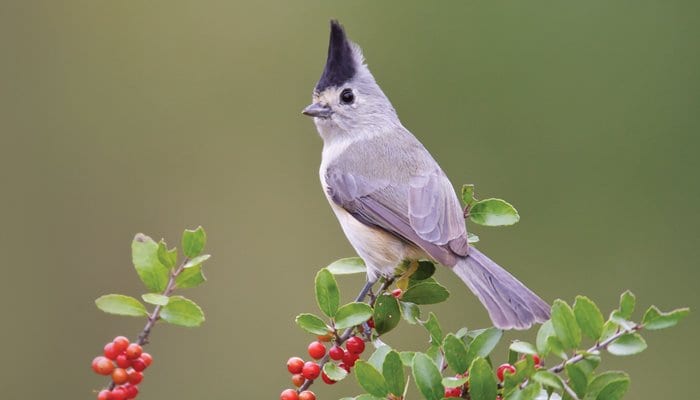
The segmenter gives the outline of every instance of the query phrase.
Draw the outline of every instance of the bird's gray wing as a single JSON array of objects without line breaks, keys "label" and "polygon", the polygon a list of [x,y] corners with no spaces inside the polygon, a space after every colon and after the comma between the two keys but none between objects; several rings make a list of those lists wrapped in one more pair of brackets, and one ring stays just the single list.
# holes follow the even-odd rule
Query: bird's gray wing
[{"label": "bird's gray wing", "polygon": [[408,212],[410,225],[421,238],[434,244],[442,246],[448,246],[453,252],[466,257],[468,250],[468,246],[465,223],[461,206],[451,183],[442,170],[436,169],[430,173],[411,177],[409,183],[409,191]]},{"label": "bird's gray wing", "polygon": [[[364,176],[345,172],[330,167],[325,174],[328,195],[334,203],[343,208],[359,221],[368,226],[379,228],[389,232],[410,243],[414,243],[438,261],[447,265],[453,265],[455,261],[454,251],[449,245],[450,241],[439,243],[426,239],[427,235],[418,232],[412,225],[409,216],[410,200],[410,185],[403,185],[399,187],[385,180],[368,178]],[[428,226],[426,221],[422,226]],[[417,210],[423,209],[421,205]]]}]

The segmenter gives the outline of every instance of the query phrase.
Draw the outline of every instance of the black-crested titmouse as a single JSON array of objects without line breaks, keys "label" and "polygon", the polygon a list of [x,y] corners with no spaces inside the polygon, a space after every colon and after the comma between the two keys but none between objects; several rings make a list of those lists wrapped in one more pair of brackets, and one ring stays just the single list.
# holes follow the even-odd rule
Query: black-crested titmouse
[{"label": "black-crested titmouse", "polygon": [[469,246],[462,208],[452,185],[437,163],[424,147],[401,123],[392,105],[366,66],[360,47],[348,40],[342,26],[336,21],[332,21],[326,66],[313,92],[313,103],[303,110],[304,114],[312,117],[323,142],[320,176],[324,191],[349,241],[366,264],[368,281],[373,283],[379,276],[393,276],[396,266],[407,260],[430,258],[452,269],[482,302],[495,326],[502,329],[526,329],[536,322],[543,322],[549,318],[550,306],[502,268],[475,248]]}]

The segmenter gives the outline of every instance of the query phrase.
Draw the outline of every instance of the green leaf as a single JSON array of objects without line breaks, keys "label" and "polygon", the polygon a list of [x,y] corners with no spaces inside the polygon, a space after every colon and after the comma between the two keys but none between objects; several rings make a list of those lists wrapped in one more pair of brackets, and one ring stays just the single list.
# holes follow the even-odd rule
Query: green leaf
[{"label": "green leaf", "polygon": [[628,331],[635,329],[636,323],[630,321],[622,316],[621,312],[618,310],[612,310],[609,320],[616,324],[621,328]]},{"label": "green leaf", "polygon": [[469,380],[468,376],[465,376],[461,378],[453,377],[446,377],[442,379],[442,383],[444,387],[449,388],[461,387],[462,386]]},{"label": "green leaf", "polygon": [[441,346],[440,346],[436,344],[431,344],[425,353],[433,362],[436,365],[443,365],[444,361],[444,358]]},{"label": "green leaf", "polygon": [[435,314],[431,312],[427,321],[423,323],[424,328],[429,332],[431,339],[431,343],[436,344],[439,346],[442,345],[443,335],[442,330]]},{"label": "green leaf", "polygon": [[143,234],[139,233],[134,238],[132,242],[132,262],[141,280],[150,292],[161,292],[166,288],[169,277],[169,269],[160,262],[158,256],[158,244],[149,237]]},{"label": "green leaf", "polygon": [[149,316],[143,304],[136,299],[130,296],[115,294],[108,294],[100,297],[95,300],[96,306],[101,310],[107,313],[118,315],[139,317],[144,316]]},{"label": "green leaf", "polygon": [[621,399],[629,387],[629,377],[626,373],[619,371],[608,371],[594,377],[590,382],[585,398],[585,400],[617,400]]},{"label": "green leaf", "polygon": [[604,318],[596,304],[588,298],[584,296],[577,296],[574,305],[573,309],[576,321],[580,327],[583,334],[594,340],[598,340],[601,336],[604,322]]},{"label": "green leaf", "polygon": [[467,363],[471,364],[476,357],[486,358],[496,346],[502,337],[503,331],[493,327],[487,329],[471,331],[469,335],[472,339],[468,346],[467,359]]},{"label": "green leaf", "polygon": [[455,373],[462,374],[468,370],[469,366],[467,359],[467,348],[464,342],[453,334],[450,333],[445,337],[443,346],[446,360],[449,366]]},{"label": "green leaf", "polygon": [[419,323],[420,313],[420,308],[416,304],[407,302],[400,301],[401,311],[403,318],[410,324],[414,325]]},{"label": "green leaf", "polygon": [[323,370],[328,377],[332,380],[337,382],[343,380],[348,374],[346,370],[339,367],[336,363],[329,362],[324,365]]},{"label": "green leaf", "polygon": [[489,364],[484,358],[477,357],[472,363],[469,369],[469,393],[472,400],[492,400],[496,398],[497,392],[497,382],[494,373]]},{"label": "green leaf", "polygon": [[177,249],[175,248],[168,250],[165,242],[162,240],[158,242],[157,256],[160,263],[167,268],[173,268],[177,263]]},{"label": "green leaf", "polygon": [[551,354],[553,354],[558,357],[564,360],[568,359],[568,356],[563,345],[557,336],[551,336],[547,338],[547,346],[550,350]]},{"label": "green leaf", "polygon": [[617,333],[618,329],[618,325],[614,322],[609,320],[604,323],[601,335],[599,340],[600,342],[604,341],[608,339],[612,336]]},{"label": "green leaf", "polygon": [[398,396],[402,395],[405,385],[405,377],[404,368],[400,356],[397,352],[392,350],[386,356],[383,364],[382,371],[390,393],[392,393]]},{"label": "green leaf", "polygon": [[533,373],[532,380],[541,384],[548,387],[561,391],[563,390],[563,386],[559,376],[550,371],[544,370],[540,370]]},{"label": "green leaf", "polygon": [[389,392],[385,379],[380,372],[367,362],[360,360],[355,363],[355,372],[356,378],[360,386],[371,395],[383,398],[387,396]]},{"label": "green leaf", "polygon": [[420,353],[416,353],[413,359],[413,376],[417,386],[425,398],[427,400],[441,400],[444,394],[444,387],[441,382],[442,377],[438,368],[435,364],[426,354]]},{"label": "green leaf", "polygon": [[361,324],[372,317],[372,309],[367,303],[352,302],[340,307],[335,315],[335,329],[344,329]]},{"label": "green leaf", "polygon": [[475,201],[474,194],[474,185],[472,184],[466,184],[462,186],[461,190],[461,194],[462,200],[465,205],[465,206],[469,206]]},{"label": "green leaf", "polygon": [[449,296],[449,291],[438,283],[436,282],[421,282],[407,289],[402,296],[402,301],[418,304],[436,304],[445,301]]},{"label": "green leaf", "polygon": [[413,359],[415,355],[415,352],[411,351],[403,351],[399,353],[402,361],[403,365],[407,367],[412,367],[413,363]]},{"label": "green leaf", "polygon": [[623,335],[607,346],[607,351],[613,355],[622,356],[638,354],[647,348],[647,345],[644,339],[637,333],[629,333]]},{"label": "green leaf", "polygon": [[634,294],[628,290],[621,295],[620,300],[620,308],[619,308],[621,316],[626,319],[630,319],[635,308],[636,298]]},{"label": "green leaf", "polygon": [[392,350],[390,346],[383,344],[376,348],[376,349],[366,362],[370,363],[376,370],[382,370],[383,365],[387,354]]},{"label": "green leaf", "polygon": [[534,355],[537,354],[537,349],[532,344],[522,341],[515,341],[510,345],[509,349],[518,353]]},{"label": "green leaf", "polygon": [[565,349],[573,349],[578,347],[581,341],[581,331],[576,321],[573,311],[569,305],[560,299],[554,301],[551,310],[551,318],[554,330],[558,338]]},{"label": "green leaf", "polygon": [[183,267],[184,268],[186,269],[201,265],[204,261],[208,260],[211,256],[212,255],[206,254],[202,255],[200,255],[191,259],[187,261]]},{"label": "green leaf", "polygon": [[182,296],[171,296],[169,303],[162,308],[160,315],[161,319],[171,324],[188,327],[196,327],[201,325],[205,319],[202,309],[194,302]]},{"label": "green leaf", "polygon": [[361,273],[366,273],[367,271],[366,267],[363,260],[359,257],[351,257],[349,258],[343,258],[336,261],[327,266],[326,269],[334,275],[343,275]]},{"label": "green leaf", "polygon": [[198,286],[207,280],[206,279],[202,271],[202,265],[198,265],[184,270],[176,277],[176,287],[182,289],[186,288],[190,288]]},{"label": "green leaf", "polygon": [[315,278],[315,293],[317,302],[322,312],[327,316],[333,318],[337,313],[340,301],[340,295],[337,283],[331,272],[326,269],[321,269],[317,274]]},{"label": "green leaf", "polygon": [[504,392],[507,393],[515,389],[523,382],[528,379],[533,375],[535,371],[534,364],[532,357],[527,357],[516,361],[513,365],[516,370],[514,374],[505,374],[503,384],[504,388]]},{"label": "green leaf", "polygon": [[588,386],[589,377],[593,371],[590,368],[586,369],[587,364],[578,363],[574,364],[568,363],[565,365],[566,373],[569,379],[569,385],[579,397],[582,397],[585,393]]},{"label": "green leaf", "polygon": [[661,312],[656,306],[652,306],[645,312],[642,323],[645,329],[652,330],[656,330],[663,329],[675,326],[679,322],[688,315],[690,311],[689,308],[685,308],[677,309],[667,313]]},{"label": "green leaf", "polygon": [[[509,393],[506,397],[506,400],[534,400],[540,398],[539,396],[542,391],[542,386],[538,383],[529,383],[525,388],[521,389],[517,388]],[[550,399],[555,399],[555,397],[550,397]],[[545,396],[541,398],[546,398]]]},{"label": "green leaf", "polygon": [[197,229],[193,230],[184,230],[182,237],[182,246],[183,252],[187,258],[192,258],[197,257],[201,253],[204,248],[206,241],[206,234],[203,228],[200,225]]},{"label": "green leaf", "polygon": [[436,267],[434,263],[430,261],[424,260],[418,261],[418,267],[416,271],[409,278],[416,283],[419,281],[422,281],[432,277],[436,271]]},{"label": "green leaf", "polygon": [[469,244],[471,244],[478,243],[480,240],[479,236],[470,232],[468,232],[467,235],[467,239]]},{"label": "green leaf", "polygon": [[383,334],[395,328],[401,320],[401,312],[398,300],[390,294],[384,294],[377,297],[374,308],[373,317],[375,328],[378,334]]},{"label": "green leaf", "polygon": [[307,313],[302,313],[296,317],[295,321],[300,328],[309,333],[316,335],[326,335],[330,330],[324,321],[319,317],[313,314]]},{"label": "green leaf", "polygon": [[512,205],[501,199],[492,198],[474,202],[473,202],[469,215],[471,221],[477,224],[487,226],[501,226],[512,225],[518,222],[520,218],[518,212]]},{"label": "green leaf", "polygon": [[543,357],[549,354],[550,350],[547,342],[548,338],[556,336],[551,320],[546,320],[540,327],[537,334],[536,341],[536,345],[539,355]]},{"label": "green leaf", "polygon": [[143,300],[147,303],[154,305],[158,305],[163,306],[167,305],[169,301],[169,297],[161,294],[155,293],[148,293],[141,296]]}]

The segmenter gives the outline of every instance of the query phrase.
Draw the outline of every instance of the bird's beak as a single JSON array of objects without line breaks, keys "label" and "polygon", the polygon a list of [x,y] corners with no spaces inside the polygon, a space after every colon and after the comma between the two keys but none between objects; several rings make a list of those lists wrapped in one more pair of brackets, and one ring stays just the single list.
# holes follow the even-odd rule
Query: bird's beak
[{"label": "bird's beak", "polygon": [[313,117],[322,118],[327,118],[331,116],[332,112],[331,108],[329,106],[318,103],[313,103],[302,110],[302,114]]}]

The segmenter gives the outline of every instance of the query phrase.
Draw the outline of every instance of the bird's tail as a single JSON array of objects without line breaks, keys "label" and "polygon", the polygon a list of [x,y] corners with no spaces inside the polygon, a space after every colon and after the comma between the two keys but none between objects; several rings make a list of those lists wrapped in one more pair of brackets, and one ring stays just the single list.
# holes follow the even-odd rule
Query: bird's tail
[{"label": "bird's tail", "polygon": [[534,323],[542,323],[550,317],[550,306],[509,273],[474,247],[470,247],[468,256],[460,259],[452,269],[479,299],[487,310],[492,321],[497,328],[504,329],[527,329]]}]

